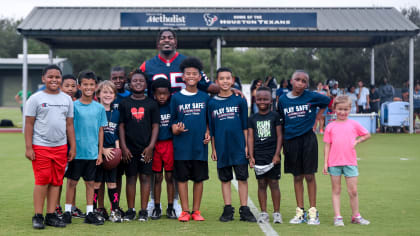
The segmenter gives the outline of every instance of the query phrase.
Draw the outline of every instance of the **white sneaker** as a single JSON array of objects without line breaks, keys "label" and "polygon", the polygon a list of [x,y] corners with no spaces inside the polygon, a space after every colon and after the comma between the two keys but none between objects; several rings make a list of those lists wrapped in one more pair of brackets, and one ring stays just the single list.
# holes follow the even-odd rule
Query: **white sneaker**
[{"label": "white sneaker", "polygon": [[259,215],[257,222],[260,223],[269,223],[269,217],[268,213],[264,212],[261,212]]},{"label": "white sneaker", "polygon": [[344,226],[344,222],[342,217],[340,216],[336,216],[338,217],[334,217],[334,226]]},{"label": "white sneaker", "polygon": [[311,207],[308,211],[308,219],[307,224],[312,225],[318,225],[320,224],[318,211],[317,210],[315,207]]},{"label": "white sneaker", "polygon": [[273,223],[277,223],[281,224],[283,223],[282,216],[280,212],[274,212],[273,215]]},{"label": "white sneaker", "polygon": [[182,211],[182,208],[180,204],[179,204],[177,199],[174,199],[173,206],[174,209],[177,217],[179,217]]},{"label": "white sneaker", "polygon": [[296,215],[288,222],[291,224],[300,224],[306,222],[306,212],[301,209],[302,208],[297,207],[296,210]]},{"label": "white sneaker", "polygon": [[[151,199],[148,203],[147,207],[148,217],[151,217],[153,213],[154,207],[155,209],[155,204],[154,199]],[[160,208],[162,211],[162,207],[160,203]]]},{"label": "white sneaker", "polygon": [[360,215],[359,216],[352,219],[351,223],[356,224],[365,225],[369,225],[370,223],[369,221],[365,219]]}]

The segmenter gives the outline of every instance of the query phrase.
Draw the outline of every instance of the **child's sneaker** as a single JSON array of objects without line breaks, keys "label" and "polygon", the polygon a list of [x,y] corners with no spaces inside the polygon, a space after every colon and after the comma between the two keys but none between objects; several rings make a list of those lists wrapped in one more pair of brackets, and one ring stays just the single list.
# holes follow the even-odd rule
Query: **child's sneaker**
[{"label": "child's sneaker", "polygon": [[296,209],[296,215],[288,222],[291,224],[300,224],[306,222],[306,212],[302,209],[298,207]]},{"label": "child's sneaker", "polygon": [[315,207],[311,207],[308,211],[308,219],[307,224],[312,225],[318,225],[320,224],[318,211],[317,211]]},{"label": "child's sneaker", "polygon": [[191,217],[190,213],[186,211],[182,211],[179,217],[178,218],[179,221],[184,222],[188,222],[191,218]]},{"label": "child's sneaker", "polygon": [[124,219],[123,217],[124,221],[128,221],[135,220],[136,218],[136,212],[132,209],[128,209],[125,214]]},{"label": "child's sneaker", "polygon": [[225,204],[223,212],[219,219],[221,222],[225,222],[232,221],[234,218],[234,207],[230,206],[226,206]]},{"label": "child's sneaker", "polygon": [[283,224],[281,223],[283,223],[282,214],[281,216],[280,212],[274,212],[273,215],[273,223]]},{"label": "child's sneaker", "polygon": [[93,212],[89,212],[88,216],[87,214],[84,220],[84,223],[98,225],[103,225],[104,223],[104,221],[100,220],[98,216],[94,213]]},{"label": "child's sneaker", "polygon": [[369,225],[370,223],[369,221],[365,219],[360,215],[356,217],[353,217],[351,223],[356,224],[365,225]]},{"label": "child's sneaker", "polygon": [[71,224],[72,222],[72,217],[71,212],[67,211],[63,213],[62,218],[65,224]]},{"label": "child's sneaker", "polygon": [[138,220],[142,222],[144,222],[148,220],[148,211],[146,210],[140,210],[139,213],[139,218]]},{"label": "child's sneaker", "polygon": [[192,219],[195,221],[204,221],[205,219],[201,216],[201,212],[197,210],[198,211],[194,211],[191,215]]},{"label": "child's sneaker", "polygon": [[342,216],[338,216],[334,217],[334,226],[344,226],[344,222]]},{"label": "child's sneaker", "polygon": [[180,216],[181,212],[182,212],[182,208],[180,204],[179,204],[177,199],[174,199],[173,205],[174,211],[175,209],[176,216]]},{"label": "child's sneaker", "polygon": [[58,217],[56,213],[52,213],[48,214],[47,212],[45,219],[45,225],[56,227],[66,227],[66,225],[61,218]]},{"label": "child's sneaker", "polygon": [[109,219],[109,216],[106,209],[104,208],[97,208],[95,211],[96,215],[101,218],[102,221],[105,221]]},{"label": "child's sneaker", "polygon": [[241,206],[239,210],[240,217],[240,221],[257,222],[256,218],[255,217],[248,206]]},{"label": "child's sneaker", "polygon": [[44,222],[44,218],[42,214],[35,214],[32,218],[32,225],[34,229],[44,229],[45,227]]},{"label": "child's sneaker", "polygon": [[57,216],[61,218],[63,214],[62,207],[60,206],[56,206],[55,212],[57,215]]},{"label": "child's sneaker", "polygon": [[148,203],[147,208],[148,215],[151,216],[154,208],[155,208],[154,200],[152,197]]},{"label": "child's sneaker", "polygon": [[86,216],[87,215],[83,213],[80,209],[76,207],[73,211],[73,208],[71,211],[72,217],[79,218],[85,218]]},{"label": "child's sneaker", "polygon": [[258,223],[269,223],[269,217],[268,213],[264,212],[261,212],[259,215],[258,219]]},{"label": "child's sneaker", "polygon": [[153,210],[151,217],[152,220],[156,220],[161,218],[162,212],[161,214],[161,210],[160,208],[156,208],[156,206]]},{"label": "child's sneaker", "polygon": [[116,210],[111,210],[111,213],[109,218],[111,222],[117,223],[121,223],[122,222],[122,218],[121,213],[119,210],[120,209],[114,209]]},{"label": "child's sneaker", "polygon": [[174,208],[167,208],[166,212],[167,218],[172,219],[177,219],[177,216],[175,211]]}]

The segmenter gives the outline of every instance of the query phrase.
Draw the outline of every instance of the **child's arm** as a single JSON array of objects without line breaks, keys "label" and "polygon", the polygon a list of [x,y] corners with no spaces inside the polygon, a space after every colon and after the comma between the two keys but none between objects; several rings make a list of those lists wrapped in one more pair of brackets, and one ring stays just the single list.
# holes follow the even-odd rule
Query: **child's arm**
[{"label": "child's arm", "polygon": [[152,134],[151,136],[149,145],[145,148],[142,154],[144,157],[145,162],[148,163],[151,161],[152,161],[153,155],[153,151],[158,137],[159,129],[159,123],[153,123],[152,126]]},{"label": "child's arm", "polygon": [[115,146],[116,148],[120,148],[119,141],[120,140],[116,140],[115,142]]},{"label": "child's arm", "polygon": [[211,145],[212,151],[211,158],[213,161],[217,161],[217,157],[215,145],[215,138],[213,137],[211,137]]},{"label": "child's arm", "polygon": [[67,140],[70,147],[70,149],[68,155],[68,160],[69,162],[73,160],[75,158],[76,154],[76,145],[75,136],[74,123],[74,119],[69,117],[67,118],[66,119],[66,126]]},{"label": "child's arm", "polygon": [[276,151],[272,160],[273,163],[276,164],[280,163],[281,160],[280,155],[281,150],[282,146],[282,130],[281,125],[277,125],[276,127],[277,141],[276,147]]},{"label": "child's arm", "polygon": [[123,160],[128,161],[133,157],[133,156],[128,148],[127,148],[125,136],[125,125],[124,123],[120,123],[119,125],[119,129],[121,149],[123,154]]},{"label": "child's arm", "polygon": [[324,175],[328,175],[328,161],[330,149],[330,145],[332,144],[329,143],[325,143],[324,146],[324,164],[323,173]]},{"label": "child's arm", "polygon": [[250,166],[252,169],[255,165],[254,152],[254,145],[253,128],[248,128],[248,144],[249,162]]},{"label": "child's arm", "polygon": [[245,154],[247,159],[249,159],[248,146],[248,141],[247,143],[248,137],[248,130],[246,129],[243,130],[245,141]]},{"label": "child's arm", "polygon": [[103,161],[102,156],[103,150],[102,152],[103,147],[103,143],[104,135],[103,127],[101,127],[99,128],[98,141],[99,141],[98,144],[98,155],[96,163],[96,165],[100,165]]},{"label": "child's arm", "polygon": [[355,148],[356,146],[356,145],[360,143],[365,141],[371,137],[370,133],[366,133],[368,134],[361,136],[357,139],[356,140],[354,146]]},{"label": "child's arm", "polygon": [[24,132],[25,140],[25,157],[32,161],[35,160],[35,154],[32,147],[33,131],[34,126],[35,118],[34,116],[26,116],[25,119],[25,128]]}]

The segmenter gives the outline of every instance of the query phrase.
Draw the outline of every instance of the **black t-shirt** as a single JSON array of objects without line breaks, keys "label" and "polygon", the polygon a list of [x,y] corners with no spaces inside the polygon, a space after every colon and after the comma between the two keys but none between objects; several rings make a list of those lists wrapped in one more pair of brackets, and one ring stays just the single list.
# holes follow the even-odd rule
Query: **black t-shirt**
[{"label": "black t-shirt", "polygon": [[125,129],[125,138],[127,146],[133,155],[140,155],[144,148],[149,145],[152,132],[152,124],[159,124],[160,120],[160,116],[158,104],[153,100],[147,97],[143,100],[135,100],[129,97],[120,102],[119,106],[120,114],[120,123],[124,123]]},{"label": "black t-shirt", "polygon": [[262,115],[258,113],[252,115],[248,120],[248,127],[253,129],[254,143],[254,152],[255,164],[260,165],[266,165],[271,163],[276,150],[277,140],[276,126],[281,126],[281,118],[277,112],[271,111],[265,115]]}]

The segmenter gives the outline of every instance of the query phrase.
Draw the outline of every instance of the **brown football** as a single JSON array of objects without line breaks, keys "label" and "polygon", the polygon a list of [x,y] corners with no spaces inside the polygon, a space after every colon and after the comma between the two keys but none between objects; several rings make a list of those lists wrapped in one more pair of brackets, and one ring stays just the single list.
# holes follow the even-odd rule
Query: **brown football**
[{"label": "brown football", "polygon": [[104,169],[106,170],[110,170],[116,168],[119,164],[120,163],[122,158],[122,154],[121,149],[117,148],[113,148],[114,158],[107,160],[104,156],[103,159],[103,164],[102,164]]}]

